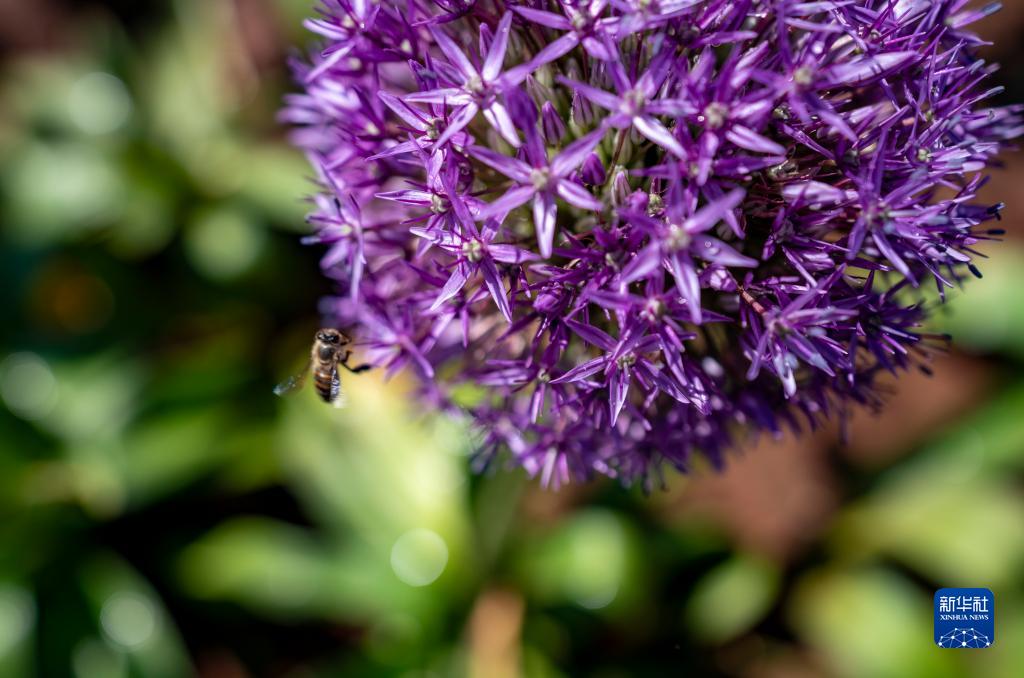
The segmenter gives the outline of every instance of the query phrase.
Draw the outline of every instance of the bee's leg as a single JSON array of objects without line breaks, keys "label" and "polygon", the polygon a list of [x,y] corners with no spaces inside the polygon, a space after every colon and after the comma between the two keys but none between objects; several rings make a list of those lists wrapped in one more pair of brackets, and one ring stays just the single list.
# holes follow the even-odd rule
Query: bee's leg
[{"label": "bee's leg", "polygon": [[372,365],[365,364],[354,367],[348,366],[348,361],[351,356],[351,351],[347,351],[342,359],[338,361],[340,365],[353,374],[357,374],[365,371],[371,369]]}]

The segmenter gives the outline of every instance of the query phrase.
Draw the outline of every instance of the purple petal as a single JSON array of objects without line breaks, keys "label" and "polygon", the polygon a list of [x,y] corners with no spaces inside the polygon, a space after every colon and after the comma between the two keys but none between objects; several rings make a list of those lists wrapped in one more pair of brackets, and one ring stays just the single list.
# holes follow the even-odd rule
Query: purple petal
[{"label": "purple petal", "polygon": [[[326,57],[309,72],[304,79],[306,83],[311,83],[317,80],[321,76],[339,63],[345,57],[351,52],[355,45],[351,44],[336,50]],[[346,35],[342,40],[350,40]],[[311,27],[310,23],[306,23],[307,28]],[[320,32],[315,30],[312,32]]]},{"label": "purple petal", "polygon": [[520,84],[542,64],[537,63],[535,59],[518,65],[509,69],[502,74],[494,82],[498,88],[503,90]]},{"label": "purple petal", "polygon": [[601,41],[589,36],[583,39],[583,45],[588,54],[594,58],[603,61],[612,61],[617,58],[617,54],[611,50]]},{"label": "purple petal", "polygon": [[572,91],[579,94],[585,98],[609,110],[618,110],[621,105],[621,99],[613,94],[562,76],[557,76],[556,80],[561,84],[567,87]]},{"label": "purple petal", "polygon": [[483,207],[477,215],[477,220],[482,221],[494,217],[503,216],[512,210],[526,203],[535,193],[535,189],[531,186],[517,186],[508,190],[501,198]]},{"label": "purple petal", "polygon": [[514,149],[522,145],[512,121],[506,108],[501,103],[493,102],[488,108],[484,110],[484,116],[488,121]]},{"label": "purple petal", "polygon": [[908,279],[913,280],[913,276],[905,261],[901,258],[883,234],[876,232],[872,232],[872,238],[879,250],[894,267]]},{"label": "purple petal", "polygon": [[788,183],[782,190],[784,198],[789,202],[806,204],[810,203],[833,204],[839,203],[856,197],[855,193],[846,191],[825,183],[816,181]]},{"label": "purple petal", "polygon": [[444,131],[434,144],[434,148],[440,148],[452,138],[456,134],[465,128],[473,119],[479,110],[478,106],[474,101],[463,106],[455,114],[448,122],[448,124]]},{"label": "purple petal", "polygon": [[620,275],[620,280],[624,283],[628,284],[647,277],[661,268],[662,258],[661,246],[657,243],[652,243],[639,252],[622,271]]},{"label": "purple petal", "polygon": [[675,117],[679,117],[691,115],[697,112],[697,110],[692,103],[683,99],[661,99],[654,101],[648,102],[645,108],[645,112],[657,115],[666,115]]},{"label": "purple petal", "polygon": [[496,261],[512,264],[518,264],[539,259],[538,255],[532,252],[511,245],[503,244],[490,244],[487,249],[491,257]]},{"label": "purple petal", "polygon": [[376,94],[385,105],[411,127],[421,132],[426,131],[428,126],[422,116],[418,115],[416,110],[411,107],[403,100],[387,92],[381,91]]},{"label": "purple petal", "polygon": [[416,141],[412,140],[392,146],[384,151],[368,157],[366,161],[372,161],[406,153],[413,153],[418,151],[422,148]]},{"label": "purple petal", "polygon": [[451,64],[460,70],[462,74],[467,80],[475,76],[479,75],[476,69],[465,54],[445,32],[432,26],[430,30],[438,46],[448,59]]},{"label": "purple petal", "polygon": [[431,311],[435,311],[442,305],[461,291],[468,279],[469,275],[469,268],[461,264],[456,266],[450,277],[441,291],[439,295],[430,308]]},{"label": "purple petal", "polygon": [[549,383],[555,384],[570,383],[583,380],[601,370],[606,366],[606,358],[602,356],[588,361],[572,369]]},{"label": "purple petal", "polygon": [[922,56],[919,52],[910,51],[884,53],[873,56],[865,56],[829,68],[822,75],[823,82],[828,85],[846,85],[857,84],[875,77],[879,76],[892,69],[903,65]]},{"label": "purple petal", "polygon": [[544,258],[548,258],[552,255],[555,226],[556,210],[555,200],[549,193],[542,193],[534,196],[533,213],[538,243],[541,254]]},{"label": "purple petal", "polygon": [[532,169],[529,165],[517,159],[504,155],[486,147],[475,145],[467,149],[471,155],[501,173],[520,183],[529,183]]},{"label": "purple petal", "polygon": [[742,189],[735,189],[723,197],[710,203],[699,210],[685,222],[684,229],[691,234],[699,233],[709,230],[724,218],[725,214],[732,210],[742,201],[745,194]]},{"label": "purple petal", "polygon": [[501,69],[507,49],[512,19],[512,12],[506,12],[500,22],[481,72],[482,77],[485,81],[490,82],[500,73]]},{"label": "purple petal", "polygon": [[441,104],[447,103],[453,105],[467,103],[472,98],[461,89],[457,88],[440,88],[437,89],[413,93],[403,96],[401,100],[409,102]]},{"label": "purple petal", "polygon": [[603,331],[588,324],[573,320],[567,320],[566,324],[572,331],[583,339],[588,343],[598,347],[607,352],[611,352],[615,350],[616,342],[612,337]]},{"label": "purple petal", "polygon": [[606,132],[604,129],[597,129],[575,141],[564,149],[550,163],[552,174],[559,177],[564,177],[579,167],[587,157],[602,140]]},{"label": "purple petal", "polygon": [[550,12],[521,6],[515,6],[511,9],[531,22],[559,30],[572,30],[572,25],[567,17]]},{"label": "purple petal", "polygon": [[586,209],[596,211],[601,211],[604,207],[603,203],[592,195],[583,187],[570,180],[565,179],[558,181],[557,192],[566,202],[581,209]]},{"label": "purple petal", "polygon": [[499,309],[510,324],[512,321],[512,315],[507,296],[499,273],[492,259],[485,257],[481,262],[481,270],[488,290]]},{"label": "purple petal", "polygon": [[687,303],[694,322],[699,325],[702,321],[702,312],[700,298],[700,288],[698,276],[692,261],[682,253],[677,253],[668,258],[671,270],[680,294]]},{"label": "purple petal", "polygon": [[611,421],[610,424],[614,425],[626,401],[628,394],[630,382],[630,376],[628,368],[620,369],[613,369],[610,376],[609,391],[609,405]]},{"label": "purple petal", "polygon": [[742,125],[734,125],[726,132],[726,138],[737,146],[751,151],[779,155],[785,155],[786,149],[779,144],[765,137]]},{"label": "purple petal", "polygon": [[433,194],[426,191],[410,189],[377,193],[375,197],[381,199],[400,202],[415,205],[429,205]]},{"label": "purple petal", "polygon": [[666,127],[652,116],[637,116],[632,119],[632,124],[642,135],[680,158],[686,158],[686,152],[678,141]]},{"label": "purple petal", "polygon": [[758,261],[743,255],[730,246],[718,239],[702,235],[695,235],[690,249],[691,253],[705,260],[714,262],[725,266],[746,267],[754,267],[758,266]]}]

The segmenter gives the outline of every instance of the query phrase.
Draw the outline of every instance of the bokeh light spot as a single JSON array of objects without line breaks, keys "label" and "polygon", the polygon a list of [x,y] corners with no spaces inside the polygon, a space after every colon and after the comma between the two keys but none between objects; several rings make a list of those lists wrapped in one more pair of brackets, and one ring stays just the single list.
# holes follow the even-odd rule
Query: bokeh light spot
[{"label": "bokeh light spot", "polygon": [[24,352],[10,355],[0,365],[0,397],[11,412],[25,420],[37,420],[46,416],[56,404],[56,379],[48,364],[36,354]]},{"label": "bokeh light spot", "polygon": [[599,510],[592,510],[579,515],[571,527],[570,538],[567,544],[567,558],[564,583],[567,596],[583,608],[594,610],[605,608],[617,598],[624,575],[627,545],[625,534],[619,518],[612,513]]},{"label": "bokeh light spot", "polygon": [[433,582],[441,575],[448,561],[448,548],[443,538],[434,531],[423,528],[416,528],[407,532],[398,538],[392,547],[390,560],[393,571],[401,581],[411,586],[424,586]]},{"label": "bokeh light spot", "polygon": [[94,72],[81,77],[70,89],[68,103],[70,116],[73,122],[86,133],[94,135],[102,135],[112,133],[123,127],[130,117],[133,107],[132,100],[123,82],[112,74],[101,72]]},{"label": "bokeh light spot", "polygon": [[263,250],[266,240],[266,232],[251,222],[247,215],[231,209],[217,209],[199,213],[186,233],[185,246],[190,261],[199,272],[214,280],[227,280],[243,275],[256,264]]},{"label": "bokeh light spot", "polygon": [[126,648],[135,648],[143,644],[152,637],[157,625],[156,612],[152,603],[144,596],[130,592],[119,592],[109,597],[101,609],[100,620],[103,631],[111,641]]},{"label": "bokeh light spot", "polygon": [[0,658],[4,657],[24,640],[34,625],[36,609],[33,599],[29,592],[17,586],[5,585],[0,587]]}]

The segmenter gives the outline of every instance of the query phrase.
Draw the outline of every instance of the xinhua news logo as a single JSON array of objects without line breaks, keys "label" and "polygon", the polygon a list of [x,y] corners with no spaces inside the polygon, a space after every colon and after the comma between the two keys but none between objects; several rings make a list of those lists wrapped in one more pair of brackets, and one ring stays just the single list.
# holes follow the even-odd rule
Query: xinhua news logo
[{"label": "xinhua news logo", "polygon": [[936,592],[934,598],[934,640],[939,647],[954,649],[983,649],[991,646],[994,642],[994,595],[988,588],[943,588]]}]

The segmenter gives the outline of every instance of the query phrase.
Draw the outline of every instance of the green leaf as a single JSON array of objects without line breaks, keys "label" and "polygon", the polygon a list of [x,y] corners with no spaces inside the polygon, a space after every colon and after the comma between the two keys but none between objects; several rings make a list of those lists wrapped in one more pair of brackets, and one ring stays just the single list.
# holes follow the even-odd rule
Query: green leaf
[{"label": "green leaf", "polygon": [[409,587],[397,580],[388,567],[387,559],[358,543],[345,547],[333,547],[308,530],[265,518],[249,517],[227,521],[185,549],[178,563],[179,576],[187,591],[201,599],[234,601],[265,615],[291,619],[325,617],[356,623],[371,623],[383,620],[394,614],[412,615],[421,622],[436,617],[439,600],[430,590]]},{"label": "green leaf", "polygon": [[33,642],[35,635],[37,612],[36,604],[30,591],[22,586],[12,582],[0,581],[0,675],[16,676],[21,675],[27,676],[33,674]]},{"label": "green leaf", "polygon": [[[103,554],[86,561],[81,571],[82,589],[92,606],[97,626],[106,644],[114,654],[123,656],[140,674],[149,678],[159,678],[185,675],[191,673],[190,661],[179,633],[155,591],[130,566],[113,555]],[[110,655],[94,649],[81,649],[75,655],[85,652],[87,656],[77,658],[76,664],[87,666],[117,666],[111,662]]]},{"label": "green leaf", "polygon": [[773,564],[754,557],[737,555],[711,571],[698,582],[685,609],[685,620],[691,635],[710,643],[721,643],[726,642],[746,632],[756,624],[771,607],[779,586],[779,572]]},{"label": "green leaf", "polygon": [[943,443],[918,455],[909,463],[888,475],[867,495],[847,509],[837,520],[832,543],[840,554],[852,560],[863,560],[882,554],[897,558],[937,582],[965,581],[965,577],[991,587],[1009,586],[1024,565],[1024,499],[1010,478],[996,469],[985,468],[982,461],[985,451],[983,439],[961,432],[950,441],[956,445]]},{"label": "green leaf", "polygon": [[932,599],[903,578],[879,568],[846,572],[820,571],[807,575],[798,582],[788,611],[792,625],[801,637],[814,651],[822,653],[836,676],[854,678],[943,678],[963,675],[958,671],[954,653],[943,653],[935,647],[932,637]]},{"label": "green leaf", "polygon": [[537,544],[530,544],[520,551],[520,567],[525,585],[543,600],[554,602],[570,602],[587,609],[598,610],[608,608],[613,612],[628,606],[636,596],[637,563],[636,544],[629,526],[621,516],[604,509],[593,508],[579,511],[558,526],[553,533],[540,537]]},{"label": "green leaf", "polygon": [[952,334],[957,345],[979,351],[1001,351],[1020,359],[1024,358],[1024,297],[1019,292],[1024,286],[1024,249],[1010,242],[991,248],[990,258],[978,263],[985,277],[981,280],[970,281],[963,292],[953,292],[954,297],[947,306],[941,307],[931,324],[939,330]]}]

